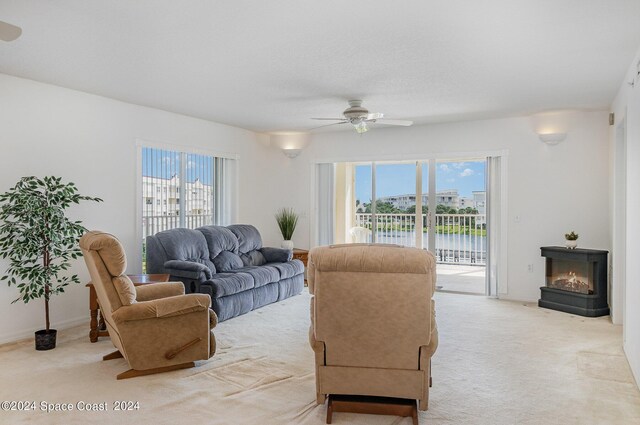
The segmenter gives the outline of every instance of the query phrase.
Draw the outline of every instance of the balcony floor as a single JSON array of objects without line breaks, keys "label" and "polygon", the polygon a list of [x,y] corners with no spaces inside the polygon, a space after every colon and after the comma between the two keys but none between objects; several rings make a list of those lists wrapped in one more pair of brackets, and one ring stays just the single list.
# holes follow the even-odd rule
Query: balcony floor
[{"label": "balcony floor", "polygon": [[438,263],[436,268],[437,274],[436,286],[438,291],[457,292],[485,295],[485,266],[473,266]]}]

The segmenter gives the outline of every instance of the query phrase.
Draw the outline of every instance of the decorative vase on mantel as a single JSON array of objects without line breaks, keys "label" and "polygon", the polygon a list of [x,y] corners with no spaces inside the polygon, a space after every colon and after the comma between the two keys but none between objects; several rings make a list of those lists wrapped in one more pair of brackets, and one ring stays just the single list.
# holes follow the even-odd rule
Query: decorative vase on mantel
[{"label": "decorative vase on mantel", "polygon": [[570,249],[574,249],[577,247],[577,243],[578,235],[574,231],[570,231],[572,232],[565,234],[565,244],[566,248]]},{"label": "decorative vase on mantel", "polygon": [[281,247],[284,249],[293,250],[294,248],[294,244],[292,240],[283,240],[281,244]]}]

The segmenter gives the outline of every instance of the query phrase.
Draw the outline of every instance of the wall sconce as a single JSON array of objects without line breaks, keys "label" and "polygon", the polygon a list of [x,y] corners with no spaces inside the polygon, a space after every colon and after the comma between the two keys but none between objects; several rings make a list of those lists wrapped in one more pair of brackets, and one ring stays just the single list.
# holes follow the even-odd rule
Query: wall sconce
[{"label": "wall sconce", "polygon": [[566,139],[567,133],[548,133],[546,134],[539,134],[539,137],[541,141],[549,145],[556,145]]},{"label": "wall sconce", "polygon": [[284,155],[291,159],[296,158],[309,143],[309,134],[300,132],[279,132],[270,134],[270,143],[271,145],[280,149]]},{"label": "wall sconce", "polygon": [[297,157],[302,151],[302,149],[282,149],[284,155],[292,159]]}]

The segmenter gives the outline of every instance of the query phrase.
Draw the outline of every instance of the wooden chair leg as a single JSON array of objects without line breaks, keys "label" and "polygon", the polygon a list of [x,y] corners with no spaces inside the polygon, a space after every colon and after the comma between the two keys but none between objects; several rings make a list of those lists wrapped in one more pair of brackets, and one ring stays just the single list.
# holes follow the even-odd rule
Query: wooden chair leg
[{"label": "wooden chair leg", "polygon": [[418,412],[417,405],[418,404],[414,403],[412,413],[413,425],[419,425]]},{"label": "wooden chair leg", "polygon": [[117,375],[117,380],[126,379],[153,374],[160,373],[182,369],[190,368],[195,366],[194,361],[185,363],[163,367],[156,368],[144,370],[139,370],[131,369]]},{"label": "wooden chair leg", "polygon": [[332,412],[333,414],[332,398],[330,394],[328,397],[327,413],[326,422],[327,424],[331,424],[332,422]]},{"label": "wooden chair leg", "polygon": [[122,353],[118,350],[104,356],[103,357],[103,361],[115,359],[119,358],[123,358],[123,357]]}]

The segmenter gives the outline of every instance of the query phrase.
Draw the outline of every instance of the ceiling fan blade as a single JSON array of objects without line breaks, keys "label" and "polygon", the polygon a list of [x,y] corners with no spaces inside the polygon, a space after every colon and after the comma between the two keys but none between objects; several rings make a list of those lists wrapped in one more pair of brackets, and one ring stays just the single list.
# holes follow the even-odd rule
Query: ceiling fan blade
[{"label": "ceiling fan blade", "polygon": [[381,119],[385,116],[384,115],[383,113],[369,113],[366,119],[369,120],[376,120]]},{"label": "ceiling fan blade", "polygon": [[345,121],[345,119],[343,118],[312,118],[310,119],[319,120],[326,120],[341,121]]},{"label": "ceiling fan blade", "polygon": [[12,41],[18,38],[22,34],[22,30],[20,27],[1,21],[0,22],[0,40],[8,42]]},{"label": "ceiling fan blade", "polygon": [[404,126],[411,126],[413,123],[413,121],[407,120],[387,119],[376,119],[378,120],[373,120],[375,123],[387,125]]},{"label": "ceiling fan blade", "polygon": [[321,128],[330,126],[344,124],[348,123],[348,121],[344,121],[330,124],[323,125],[318,127],[311,128],[309,131],[315,130]]}]

